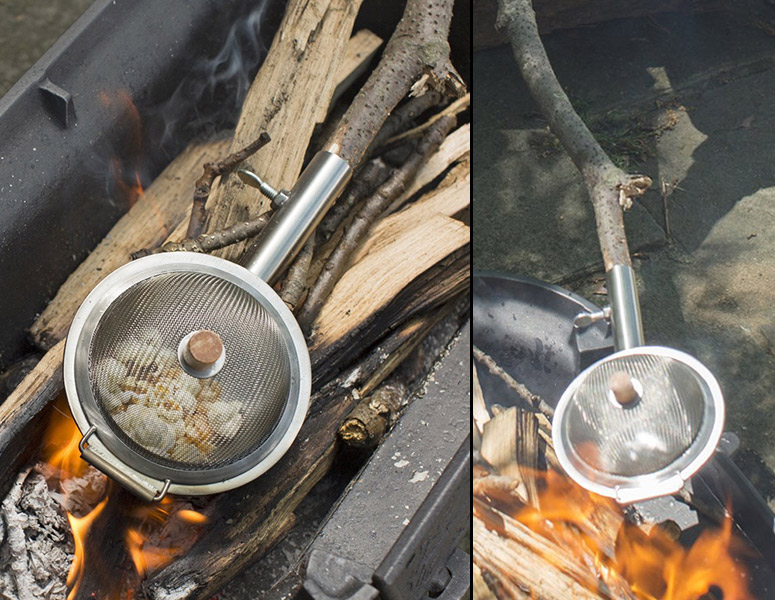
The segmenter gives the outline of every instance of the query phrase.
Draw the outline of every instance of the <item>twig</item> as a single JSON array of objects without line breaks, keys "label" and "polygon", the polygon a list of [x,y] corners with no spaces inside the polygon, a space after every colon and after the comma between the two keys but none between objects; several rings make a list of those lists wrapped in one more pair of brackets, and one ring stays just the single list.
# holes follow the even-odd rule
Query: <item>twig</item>
[{"label": "twig", "polygon": [[[368,381],[359,387],[358,391],[362,398],[358,405],[351,411],[338,430],[338,434],[344,443],[357,448],[370,447],[376,445],[391,425],[395,422],[412,385],[416,382],[418,372],[423,374],[430,370],[438,354],[448,339],[458,328],[461,315],[467,313],[468,302],[453,299],[442,308],[418,316],[410,320],[393,333],[370,355],[373,359],[374,370]],[[398,363],[402,366],[387,380],[387,374],[392,374]]]},{"label": "twig", "polygon": [[421,96],[412,98],[397,107],[386,120],[367,150],[364,156],[371,156],[375,150],[381,146],[389,139],[393,137],[408,126],[411,122],[426,111],[442,102],[442,96],[438,91],[430,90]]},{"label": "twig", "polygon": [[307,277],[314,253],[316,233],[313,232],[292,263],[282,284],[280,296],[289,308],[293,311],[298,304],[307,288]]},{"label": "twig", "polygon": [[663,213],[665,229],[665,235],[669,241],[672,237],[669,216],[669,211],[668,200],[669,198],[675,190],[679,190],[684,191],[679,187],[677,185],[677,179],[669,183],[665,180],[661,178],[661,193],[663,208]]},{"label": "twig", "polygon": [[329,239],[345,219],[355,205],[363,198],[372,193],[375,188],[386,180],[390,173],[390,168],[380,157],[365,163],[355,175],[344,194],[328,212],[317,229],[325,240]]},{"label": "twig", "polygon": [[387,429],[396,419],[403,402],[407,394],[407,386],[399,380],[392,380],[381,385],[368,397],[361,400],[343,422],[338,431],[339,438],[350,446],[360,448],[373,446],[377,444]]},{"label": "twig", "polygon": [[402,17],[386,46],[381,60],[353,101],[326,145],[328,150],[340,156],[352,166],[357,166],[387,117],[411,89],[413,96],[420,96],[433,89],[459,96],[463,88],[462,80],[450,62],[448,36],[454,0],[408,0]]},{"label": "twig", "polygon": [[458,115],[470,106],[470,94],[469,92],[420,125],[389,138],[385,141],[383,149],[387,150],[393,148],[398,144],[410,139],[416,138],[421,135],[438,120],[447,115]]},{"label": "twig", "polygon": [[152,249],[142,249],[131,254],[133,260],[146,256],[169,252],[188,252],[207,253],[228,246],[257,235],[267,223],[272,213],[266,212],[254,220],[241,223],[220,231],[201,235],[178,242],[169,242],[160,247]]},{"label": "twig", "polygon": [[257,139],[247,146],[240,150],[231,154],[221,161],[204,163],[202,176],[197,180],[194,191],[192,209],[186,238],[195,238],[201,234],[206,218],[206,204],[215,178],[231,171],[242,162],[268,143],[271,139],[267,132],[262,132]]},{"label": "twig", "polygon": [[324,303],[344,269],[347,260],[376,219],[405,188],[425,161],[439,146],[448,132],[453,128],[456,122],[455,117],[446,116],[432,126],[410,156],[406,163],[389,177],[366,202],[344,234],[339,244],[331,254],[318,279],[310,290],[298,318],[303,331],[308,332]]},{"label": "twig", "polygon": [[613,164],[572,106],[565,92],[557,80],[538,33],[534,11],[530,0],[498,0],[499,9],[497,26],[506,32],[512,47],[516,61],[533,98],[548,122],[550,127],[582,175],[595,212],[597,231],[606,271],[610,270],[615,264],[631,266],[623,220],[623,208],[629,208],[633,199],[642,195],[651,184],[650,178],[643,176],[628,175]]},{"label": "twig", "polygon": [[491,374],[499,378],[513,391],[529,404],[529,405],[543,413],[549,419],[553,419],[554,410],[548,403],[539,396],[533,393],[525,386],[518,382],[499,366],[494,359],[475,345],[472,345],[474,358],[486,367]]}]

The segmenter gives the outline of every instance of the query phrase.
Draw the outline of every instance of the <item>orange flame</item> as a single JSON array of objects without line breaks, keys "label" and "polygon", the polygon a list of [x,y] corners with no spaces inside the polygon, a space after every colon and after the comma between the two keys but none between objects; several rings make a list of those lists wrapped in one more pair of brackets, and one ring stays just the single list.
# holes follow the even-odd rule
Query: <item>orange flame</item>
[{"label": "orange flame", "polygon": [[132,511],[132,518],[137,522],[127,529],[125,540],[128,551],[141,578],[166,566],[189,547],[198,536],[191,534],[191,525],[200,525],[207,522],[206,516],[190,508],[188,503],[166,497],[156,505],[142,505]]},{"label": "orange flame", "polygon": [[[125,537],[126,548],[140,578],[167,565],[195,542],[203,524],[207,522],[207,516],[193,509],[189,503],[166,497],[158,503],[135,506],[128,511],[127,517],[131,524],[126,530]],[[42,458],[51,465],[53,482],[67,499],[69,487],[68,482],[75,478],[84,477],[90,467],[81,457],[78,445],[82,436],[70,414],[64,395],[56,401],[44,438]],[[66,512],[74,540],[74,556],[66,582],[69,589],[67,600],[75,598],[81,583],[86,565],[85,560],[86,538],[91,527],[107,505],[109,498],[107,494],[91,511],[81,517]],[[116,591],[112,598],[131,598],[134,594],[132,589],[122,592]]]},{"label": "orange flame", "polygon": [[59,479],[82,476],[88,468],[88,464],[81,458],[78,446],[82,436],[70,414],[64,397],[60,397],[55,403],[47,429],[44,436],[42,459],[60,471]]},{"label": "orange flame", "polygon": [[646,600],[695,600],[707,593],[713,587],[720,588],[724,600],[748,600],[752,597],[748,589],[746,574],[735,557],[745,553],[742,543],[732,536],[732,517],[726,517],[719,529],[706,529],[689,549],[685,548],[658,527],[647,536],[636,527],[629,524],[622,528],[617,543],[615,567],[631,584],[632,590]]},{"label": "orange flame", "polygon": [[67,577],[66,584],[70,590],[66,600],[71,600],[76,597],[84,571],[85,563],[85,540],[88,532],[92,524],[102,511],[107,503],[108,499],[107,495],[92,511],[85,516],[80,518],[76,517],[69,513],[67,515],[72,530],[74,541],[74,557]]},{"label": "orange flame", "polygon": [[[100,101],[106,108],[119,110],[123,119],[128,121],[130,136],[123,146],[122,150],[123,158],[113,157],[110,162],[118,187],[122,192],[126,201],[130,207],[145,195],[140,166],[142,162],[143,146],[143,130],[141,116],[128,90],[120,89],[112,93],[103,90],[99,94]],[[168,232],[160,211],[153,201],[151,205],[158,223],[166,236]],[[125,161],[132,165],[129,169],[132,173],[125,173]]]},{"label": "orange flame", "polygon": [[[526,506],[515,511],[514,518],[538,533],[562,545],[579,564],[591,564],[599,576],[610,581],[613,576],[625,580],[638,599],[645,600],[696,600],[716,588],[725,600],[752,600],[747,575],[739,561],[747,552],[745,544],[733,535],[731,515],[727,517],[720,528],[706,528],[690,547],[686,547],[660,527],[654,527],[647,533],[640,527],[626,521],[619,506],[611,500],[588,492],[563,475],[553,471],[534,473],[539,485],[537,508]],[[615,533],[615,544],[610,542]]]}]

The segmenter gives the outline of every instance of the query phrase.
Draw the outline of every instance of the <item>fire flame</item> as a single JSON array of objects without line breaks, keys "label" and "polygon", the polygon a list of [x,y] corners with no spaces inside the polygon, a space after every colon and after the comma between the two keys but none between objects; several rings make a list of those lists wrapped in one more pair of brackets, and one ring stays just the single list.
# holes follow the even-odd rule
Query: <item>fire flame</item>
[{"label": "fire flame", "polygon": [[[612,500],[588,492],[563,475],[553,470],[528,473],[523,470],[523,476],[534,477],[538,490],[535,506],[522,505],[511,497],[492,492],[488,504],[556,544],[573,563],[588,569],[594,576],[586,583],[603,580],[614,591],[622,581],[638,600],[695,600],[712,596],[729,600],[754,600],[748,585],[748,578],[740,559],[752,551],[734,535],[730,506],[721,527],[704,529],[695,542],[686,548],[671,529],[655,526],[649,530],[626,520],[621,507]],[[560,557],[547,555],[561,570]]]},{"label": "fire flame", "polygon": [[133,525],[127,528],[125,539],[127,549],[134,563],[136,571],[141,577],[164,567],[191,545],[196,538],[191,536],[191,525],[203,525],[207,520],[206,516],[190,508],[185,508],[187,503],[166,497],[156,505],[144,505],[136,507],[131,514]]},{"label": "fire flame", "polygon": [[67,577],[66,584],[70,591],[67,596],[67,600],[72,600],[76,597],[84,571],[85,563],[85,539],[92,524],[105,507],[108,501],[107,495],[94,509],[85,516],[79,518],[68,512],[67,516],[73,534],[74,542],[74,557]]},{"label": "fire flame", "polygon": [[[89,531],[114,495],[105,494],[95,498],[87,480],[91,476],[100,475],[81,458],[78,446],[82,436],[70,414],[64,397],[60,397],[55,404],[44,439],[42,459],[52,466],[50,483],[63,498],[74,541],[74,556],[66,582],[69,589],[67,600],[76,598],[86,567],[86,547]],[[207,519],[205,515],[193,509],[190,503],[167,497],[157,504],[128,504],[121,508],[128,523],[124,538],[127,552],[140,578],[165,566],[192,546]],[[78,516],[69,510],[70,505],[79,506],[84,503],[95,506],[83,514]],[[134,589],[115,591],[109,598],[134,598]],[[82,498],[71,498],[77,494],[86,497],[87,502]]]},{"label": "fire flame", "polygon": [[110,174],[111,184],[115,183],[124,203],[131,207],[142,198],[147,198],[157,225],[165,238],[169,233],[162,210],[153,195],[147,195],[143,181],[143,131],[142,120],[138,109],[127,90],[120,89],[112,93],[105,91],[100,92],[99,97],[100,101],[106,108],[118,111],[121,115],[121,119],[128,123],[129,136],[122,148],[122,157],[116,156],[110,159]]}]

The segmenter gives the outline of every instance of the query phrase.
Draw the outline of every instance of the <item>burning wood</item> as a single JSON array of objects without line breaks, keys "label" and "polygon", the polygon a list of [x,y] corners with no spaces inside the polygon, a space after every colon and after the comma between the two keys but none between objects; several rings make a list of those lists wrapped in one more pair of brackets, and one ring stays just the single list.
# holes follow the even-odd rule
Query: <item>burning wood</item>
[{"label": "burning wood", "polygon": [[[474,468],[474,560],[478,570],[475,579],[482,599],[491,594],[498,598],[601,598],[641,600],[696,600],[717,595],[726,599],[751,600],[747,576],[740,562],[749,550],[732,533],[732,521],[729,515],[718,529],[706,528],[694,543],[687,547],[667,528],[642,526],[632,521],[614,501],[587,492],[557,470],[528,468],[526,464],[540,464],[551,444],[551,437],[543,447],[537,434],[541,413],[518,407],[498,411],[492,416],[480,405],[477,422],[483,423],[479,449],[480,463]],[[523,403],[530,392],[521,385],[510,387],[516,397],[502,400]],[[492,375],[502,377],[503,370],[491,358],[487,368]],[[525,420],[534,422],[525,429]]]},{"label": "burning wood", "polygon": [[[469,233],[467,225],[452,217],[468,210],[468,126],[457,128],[454,115],[469,106],[465,98],[421,130],[428,136],[405,169],[380,157],[379,175],[397,167],[401,175],[390,182],[391,193],[361,233],[320,305],[308,314],[316,333],[310,349],[314,378],[311,414],[281,465],[235,492],[201,498],[194,504],[182,498],[149,508],[133,498],[79,458],[77,429],[57,435],[65,463],[51,457],[18,479],[2,508],[6,525],[25,509],[19,502],[37,494],[53,507],[51,531],[72,531],[74,542],[64,533],[56,540],[63,560],[46,567],[47,579],[38,576],[29,544],[36,532],[7,528],[19,542],[8,559],[12,578],[0,580],[0,591],[20,597],[32,577],[43,594],[68,590],[68,600],[86,597],[202,598],[218,590],[227,579],[266,550],[293,525],[295,507],[332,464],[339,425],[363,396],[381,393],[392,385],[401,395],[369,443],[376,443],[412,389],[447,342],[449,329],[458,327],[467,305],[456,301],[468,285]],[[33,329],[34,338],[49,352],[0,409],[0,476],[0,487],[6,493],[24,462],[32,459],[32,444],[18,444],[20,437],[37,440],[47,408],[62,391],[63,338],[78,305],[103,277],[127,261],[129,250],[183,240],[188,222],[191,185],[200,164],[226,154],[223,141],[188,149],[146,190],[117,227],[63,287]],[[349,77],[336,77],[359,3],[332,1],[323,6],[292,0],[266,61],[252,87],[230,148],[234,151],[266,129],[274,141],[253,160],[253,167],[278,187],[290,187],[298,175],[316,123],[325,121],[336,84]],[[412,88],[422,99],[410,100],[382,135],[385,140],[416,124],[419,114],[443,103],[448,92],[462,89],[445,53],[451,4],[410,0],[403,20],[374,77],[338,126],[328,145],[341,149],[356,168],[367,151],[380,152],[371,142],[394,107]],[[220,169],[213,170],[204,183],[211,185],[204,227],[210,240],[219,227],[262,218],[267,202]],[[283,300],[297,307],[320,274],[320,269],[359,210],[359,199],[369,192],[358,191],[331,229],[331,246],[317,248],[311,240],[283,283]],[[400,76],[375,112],[368,106],[391,70],[398,67]],[[120,404],[128,391],[137,397],[148,373],[134,373],[136,382],[111,391]],[[235,244],[219,253],[236,259],[245,247]],[[427,346],[422,337],[440,328],[446,332]],[[415,148],[415,134],[399,140],[410,152]],[[362,190],[380,186],[382,177],[374,177]],[[137,366],[122,362],[118,370],[128,373]],[[101,575],[100,560],[110,567],[111,575]],[[435,53],[422,53],[422,43],[431,43]],[[357,70],[364,59],[358,58],[348,72]],[[203,221],[194,213],[194,230]],[[410,44],[401,39],[413,32]]]}]

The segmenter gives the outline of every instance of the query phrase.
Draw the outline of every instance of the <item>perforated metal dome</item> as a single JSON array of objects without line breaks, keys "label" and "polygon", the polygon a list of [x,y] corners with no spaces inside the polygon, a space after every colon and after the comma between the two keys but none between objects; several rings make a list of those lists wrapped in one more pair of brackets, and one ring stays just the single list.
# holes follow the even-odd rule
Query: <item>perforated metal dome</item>
[{"label": "perforated metal dome", "polygon": [[[197,469],[221,466],[241,459],[265,441],[277,425],[287,401],[290,384],[289,350],[276,323],[257,299],[238,286],[215,275],[195,272],[178,272],[156,275],[135,284],[112,303],[101,317],[93,335],[89,353],[89,373],[93,393],[105,419],[121,439],[146,458],[175,468]],[[200,379],[189,374],[182,368],[178,356],[178,345],[186,335],[201,328],[217,332],[223,341],[227,357],[222,369],[214,376]]]},{"label": "perforated metal dome", "polygon": [[[578,376],[560,399],[554,419],[553,434],[558,457],[564,469],[579,483],[594,492],[616,498],[621,501],[634,501],[677,491],[686,479],[710,457],[722,433],[724,410],[720,388],[711,373],[693,357],[673,349],[646,346],[618,352],[594,364]],[[630,384],[629,392],[620,397],[616,381],[621,376]]]}]

